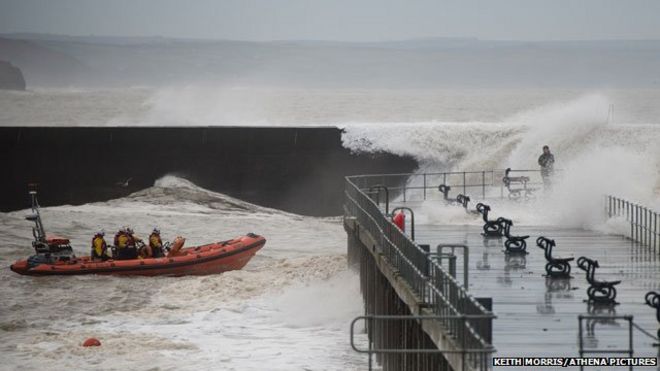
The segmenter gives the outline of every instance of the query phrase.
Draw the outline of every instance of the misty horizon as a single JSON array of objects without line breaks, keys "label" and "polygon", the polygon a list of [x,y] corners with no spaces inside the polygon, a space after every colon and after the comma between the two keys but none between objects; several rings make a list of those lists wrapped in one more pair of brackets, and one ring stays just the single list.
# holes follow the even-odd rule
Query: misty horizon
[{"label": "misty horizon", "polygon": [[33,34],[13,37],[0,37],[0,60],[6,60],[22,70],[28,86],[130,86],[138,85],[159,86],[187,84],[212,84],[258,86],[351,88],[514,87],[586,87],[590,88],[631,87],[660,87],[660,41],[491,41],[462,38],[441,38],[369,43],[363,42],[283,41],[264,42],[220,40],[208,41],[155,38],[136,38],[41,36]]},{"label": "misty horizon", "polygon": [[660,12],[660,2],[641,0],[620,1],[614,0],[584,0],[577,2],[566,0],[504,0],[496,2],[483,2],[475,0],[456,1],[350,0],[315,1],[297,0],[262,1],[254,0],[198,0],[191,4],[170,0],[116,0],[111,2],[98,0],[0,0],[0,33],[32,33],[80,36],[99,35],[115,35],[119,37],[157,37],[189,39],[259,41],[298,40],[321,40],[347,42],[373,42],[413,40],[431,38],[474,38],[485,40],[557,41],[562,40],[660,40],[660,29],[657,16]]},{"label": "misty horizon", "polygon": [[0,60],[7,61],[22,71],[27,86],[108,86],[210,84],[315,88],[444,88],[468,87],[603,88],[660,86],[660,28],[656,18],[660,11],[660,2],[641,1],[585,0],[578,3],[559,0],[503,0],[496,3],[482,3],[478,1],[419,1],[339,0],[329,1],[281,0],[277,2],[246,0],[200,0],[191,5],[169,0],[116,1],[80,0],[0,0]]},{"label": "misty horizon", "polygon": [[124,39],[131,40],[161,40],[191,42],[227,42],[266,43],[291,42],[313,43],[362,44],[376,44],[399,43],[426,41],[457,41],[490,42],[538,43],[577,43],[610,42],[653,42],[660,41],[660,36],[652,38],[623,38],[567,39],[538,39],[532,40],[520,38],[514,39],[483,38],[468,36],[431,36],[395,39],[350,41],[334,39],[313,39],[299,38],[262,40],[234,39],[211,37],[182,37],[161,35],[157,34],[151,35],[128,35],[124,36],[119,34],[73,34],[29,32],[9,32],[0,34],[1,38],[21,39],[25,40],[36,39],[42,40],[59,39],[95,39],[111,41]]}]

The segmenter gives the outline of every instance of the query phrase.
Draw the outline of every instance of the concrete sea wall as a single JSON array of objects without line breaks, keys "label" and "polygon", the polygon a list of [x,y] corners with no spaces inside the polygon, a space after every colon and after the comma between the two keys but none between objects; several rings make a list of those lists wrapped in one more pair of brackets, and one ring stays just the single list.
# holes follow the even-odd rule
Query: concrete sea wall
[{"label": "concrete sea wall", "polygon": [[401,172],[411,172],[418,166],[413,159],[386,154],[354,154],[341,146],[341,130],[336,128],[244,127],[201,127],[191,128],[169,127],[1,127],[0,132],[0,161],[6,177],[1,184],[0,210],[5,211],[29,207],[27,188],[30,183],[37,183],[42,205],[79,204],[116,198],[152,186],[157,179],[168,174],[181,176],[204,188],[224,193],[253,203],[308,215],[340,215],[343,194],[343,176],[355,174]]}]

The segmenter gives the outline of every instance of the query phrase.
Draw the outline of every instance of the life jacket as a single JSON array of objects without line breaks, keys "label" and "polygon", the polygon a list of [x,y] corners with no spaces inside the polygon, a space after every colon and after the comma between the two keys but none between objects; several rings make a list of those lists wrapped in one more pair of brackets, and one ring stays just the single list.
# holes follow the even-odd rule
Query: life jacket
[{"label": "life jacket", "polygon": [[130,236],[126,233],[122,232],[118,232],[115,236],[115,243],[113,244],[119,248],[125,248],[129,246],[131,240]]},{"label": "life jacket", "polygon": [[162,248],[162,240],[159,234],[153,233],[149,236],[149,243],[150,247],[155,248]]},{"label": "life jacket", "polygon": [[105,255],[106,250],[107,246],[105,241],[103,237],[101,236],[95,236],[92,240],[92,256],[95,257],[101,257]]}]

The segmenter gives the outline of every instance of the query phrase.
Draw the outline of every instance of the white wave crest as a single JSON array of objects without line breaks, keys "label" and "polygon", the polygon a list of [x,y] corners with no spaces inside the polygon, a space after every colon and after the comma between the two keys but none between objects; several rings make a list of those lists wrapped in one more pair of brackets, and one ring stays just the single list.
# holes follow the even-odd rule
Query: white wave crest
[{"label": "white wave crest", "polygon": [[[343,142],[346,147],[357,152],[386,152],[413,157],[420,162],[420,172],[502,169],[510,167],[516,169],[538,169],[537,160],[543,145],[549,145],[556,157],[556,168],[560,169],[553,188],[534,203],[534,213],[528,208],[501,206],[510,212],[509,216],[533,223],[558,223],[562,225],[589,226],[597,222],[594,218],[600,209],[603,194],[613,194],[652,206],[660,204],[660,141],[660,124],[616,124],[608,121],[610,102],[604,95],[592,94],[569,101],[550,104],[514,115],[502,123],[484,122],[428,122],[391,124],[349,123],[344,126]],[[430,216],[431,220],[447,220],[449,214]],[[456,223],[465,223],[464,218],[457,218]]]}]

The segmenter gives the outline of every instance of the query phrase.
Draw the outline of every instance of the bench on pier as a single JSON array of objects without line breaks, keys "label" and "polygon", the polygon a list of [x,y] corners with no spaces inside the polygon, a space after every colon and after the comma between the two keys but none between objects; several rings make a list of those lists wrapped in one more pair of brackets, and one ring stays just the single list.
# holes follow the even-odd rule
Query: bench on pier
[{"label": "bench on pier", "polygon": [[507,253],[518,254],[527,254],[526,249],[526,240],[531,236],[512,236],[510,233],[510,229],[513,225],[512,220],[505,218],[501,217],[496,220],[501,226],[503,233],[506,238],[505,244],[505,248]]},{"label": "bench on pier", "polygon": [[455,204],[456,203],[460,205],[464,208],[466,212],[471,213],[479,213],[477,212],[468,210],[469,206],[469,203],[471,200],[469,196],[462,194],[458,194],[455,200],[449,198],[449,191],[451,190],[451,186],[446,185],[442,184],[438,186],[438,190],[442,193],[445,201],[451,204]]},{"label": "bench on pier", "polygon": [[[660,293],[651,291],[645,295],[645,301],[647,305],[651,307],[656,309],[656,318],[660,325]],[[657,333],[658,343],[653,345],[660,347],[660,327]]]},{"label": "bench on pier", "polygon": [[484,231],[483,236],[488,237],[502,237],[503,233],[502,227],[499,220],[489,220],[488,215],[491,209],[490,206],[482,203],[477,203],[476,208],[477,212],[481,214],[484,221],[483,230]]},{"label": "bench on pier", "polygon": [[613,281],[600,281],[595,279],[595,271],[599,266],[598,261],[584,257],[580,257],[577,261],[578,267],[586,272],[586,278],[590,286],[587,290],[589,301],[600,304],[617,304],[615,300],[617,293],[615,286],[621,283],[621,280]]},{"label": "bench on pier", "polygon": [[544,254],[547,261],[545,268],[547,276],[554,278],[569,278],[571,270],[570,262],[574,260],[574,258],[557,258],[552,256],[552,250],[556,245],[555,241],[542,236],[536,239],[536,243],[538,247],[544,250]]},{"label": "bench on pier", "polygon": [[528,188],[527,184],[530,182],[530,178],[526,176],[512,177],[508,174],[513,170],[510,168],[505,169],[505,175],[502,180],[505,186],[509,192],[508,197],[511,199],[518,199],[523,196],[526,198],[533,196],[534,188]]},{"label": "bench on pier", "polygon": [[456,198],[456,202],[459,203],[467,212],[469,201],[470,203],[470,197],[462,194],[458,194]]}]

